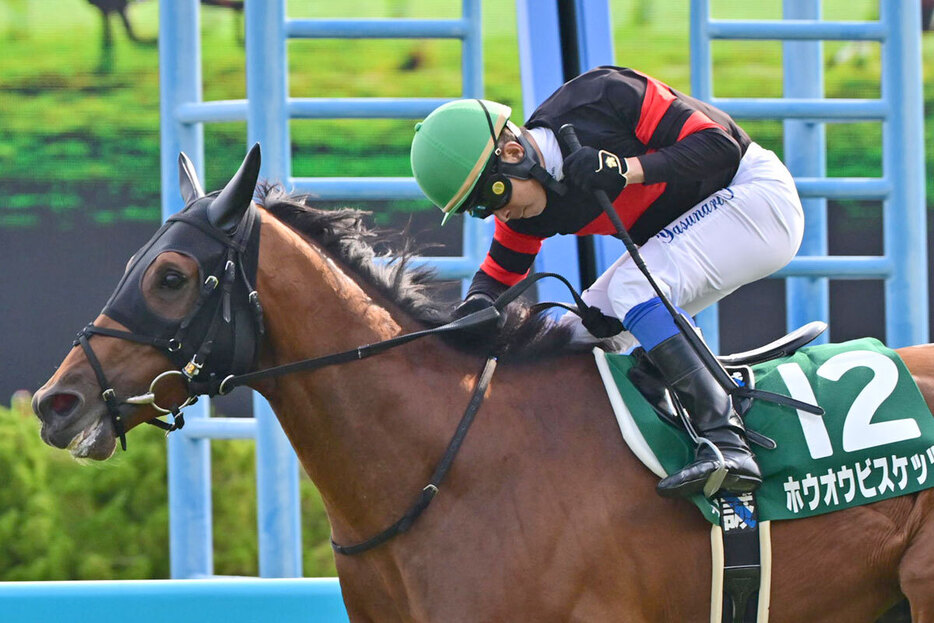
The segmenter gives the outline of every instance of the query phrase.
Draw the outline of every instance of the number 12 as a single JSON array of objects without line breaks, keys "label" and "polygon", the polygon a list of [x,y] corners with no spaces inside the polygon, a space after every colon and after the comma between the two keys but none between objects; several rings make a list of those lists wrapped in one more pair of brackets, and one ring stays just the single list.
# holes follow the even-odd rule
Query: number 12
[{"label": "number 12", "polygon": [[[817,369],[817,376],[836,382],[849,370],[860,367],[870,368],[875,375],[856,397],[846,415],[842,436],[843,451],[851,452],[916,438],[922,435],[916,421],[909,418],[873,423],[872,418],[881,404],[892,394],[898,382],[898,369],[895,363],[883,354],[873,351],[856,350],[834,355]],[[799,421],[812,459],[824,458],[833,454],[833,449],[828,432],[822,417],[798,410]],[[791,362],[779,365],[777,369],[793,398],[812,404],[818,404],[812,388],[799,364]]]}]

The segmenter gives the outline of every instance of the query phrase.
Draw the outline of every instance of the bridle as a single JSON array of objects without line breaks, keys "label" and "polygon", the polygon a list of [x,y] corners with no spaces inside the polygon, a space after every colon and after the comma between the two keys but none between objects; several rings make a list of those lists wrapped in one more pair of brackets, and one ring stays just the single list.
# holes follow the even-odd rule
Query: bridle
[{"label": "bridle", "polygon": [[[230,330],[224,334],[235,342],[221,350],[232,353],[229,369],[248,369],[253,367],[258,342],[264,332],[262,307],[245,266],[244,254],[259,222],[255,208],[251,206],[244,214],[235,234],[230,236],[212,226],[187,209],[169,218],[147,245],[138,253],[127,270],[128,275],[153,246],[173,227],[191,226],[225,247],[224,260],[218,268],[204,280],[193,308],[179,321],[171,339],[134,330],[125,331],[89,324],[78,333],[73,344],[82,348],[101,388],[101,395],[122,448],[126,451],[126,424],[119,408],[123,405],[148,405],[161,415],[173,415],[172,422],[162,421],[158,416],[145,422],[165,430],[167,434],[184,426],[184,417],[181,410],[197,401],[199,393],[192,393],[189,384],[196,379],[204,379],[211,388],[216,362],[210,361],[222,326],[232,324],[232,293],[238,284],[248,293],[246,304],[253,320],[250,332]],[[120,399],[89,342],[95,334],[152,346],[163,353],[180,368],[162,372],[151,381],[147,392]],[[156,403],[156,390],[161,381],[177,376],[185,384],[189,394],[181,404],[163,406]],[[192,334],[192,327],[207,326],[199,343]],[[134,286],[132,281],[124,278],[111,300],[117,298],[121,289]]]}]

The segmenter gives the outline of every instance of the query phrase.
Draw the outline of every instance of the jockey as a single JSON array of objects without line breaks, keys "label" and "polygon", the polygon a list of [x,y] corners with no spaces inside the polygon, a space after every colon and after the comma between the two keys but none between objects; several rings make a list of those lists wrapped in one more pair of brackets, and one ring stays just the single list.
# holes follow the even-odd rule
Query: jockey
[{"label": "jockey", "polygon": [[[527,275],[545,239],[556,234],[616,234],[612,224],[590,191],[604,190],[661,289],[683,315],[690,317],[747,283],[763,278],[787,264],[799,249],[803,233],[803,212],[791,175],[774,153],[758,145],[724,112],[681,93],[651,77],[629,68],[598,67],[564,84],[533,112],[523,128],[509,122],[510,107],[478,99],[452,101],[439,107],[417,126],[411,149],[412,172],[425,195],[444,212],[442,224],[454,214],[465,212],[478,218],[496,217],[492,245],[455,314],[460,317],[489,305],[501,293]],[[585,302],[622,321],[626,347],[638,342],[690,414],[696,430],[721,450],[728,472],[721,489],[734,493],[752,491],[762,482],[759,468],[748,446],[744,428],[728,394],[694,350],[629,254],[625,253],[581,295]],[[659,494],[670,497],[698,494],[718,465],[714,451],[700,444],[694,462],[658,483]],[[583,148],[570,154],[557,138],[560,126],[573,124]],[[572,324],[576,343],[598,343],[574,315],[560,321]]]}]

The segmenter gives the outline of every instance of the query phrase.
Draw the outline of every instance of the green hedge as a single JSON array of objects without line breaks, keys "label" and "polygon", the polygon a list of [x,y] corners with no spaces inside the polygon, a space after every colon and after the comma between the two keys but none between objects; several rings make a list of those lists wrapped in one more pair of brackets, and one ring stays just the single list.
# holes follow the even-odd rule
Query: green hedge
[{"label": "green hedge", "polygon": [[[47,447],[38,436],[38,422],[29,409],[27,397],[17,397],[10,409],[0,408],[0,524],[0,581],[33,580],[84,580],[166,578],[169,574],[168,525],[165,440],[161,432],[148,427],[130,432],[128,453],[119,452],[107,462],[79,464],[66,452]],[[252,441],[219,441],[212,443],[215,549],[215,573],[223,575],[254,575],[258,574],[254,452]],[[304,572],[306,576],[336,575],[328,540],[329,530],[322,504],[308,478],[301,478]]]}]

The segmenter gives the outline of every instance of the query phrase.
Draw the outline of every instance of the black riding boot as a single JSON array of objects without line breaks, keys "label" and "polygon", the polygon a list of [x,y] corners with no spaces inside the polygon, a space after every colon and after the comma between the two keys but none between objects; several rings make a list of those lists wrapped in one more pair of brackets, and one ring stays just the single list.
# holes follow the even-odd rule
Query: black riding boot
[{"label": "black riding boot", "polygon": [[[728,471],[720,489],[734,494],[755,490],[761,483],[761,473],[745,439],[745,430],[741,419],[733,408],[731,398],[689,344],[687,337],[680,333],[665,340],[647,353],[649,359],[661,373],[666,381],[674,390],[690,416],[699,435],[708,439],[721,451]],[[659,482],[656,489],[664,497],[685,497],[702,492],[708,478],[718,467],[716,457],[710,448],[702,444],[695,450],[695,461]]]}]

